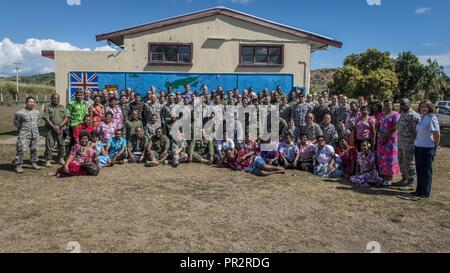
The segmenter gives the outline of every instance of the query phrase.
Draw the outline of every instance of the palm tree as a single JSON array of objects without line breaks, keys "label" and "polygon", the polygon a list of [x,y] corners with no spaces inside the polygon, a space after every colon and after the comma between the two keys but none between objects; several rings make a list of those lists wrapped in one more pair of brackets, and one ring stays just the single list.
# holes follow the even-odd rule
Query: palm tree
[{"label": "palm tree", "polygon": [[421,82],[422,89],[425,91],[424,96],[425,98],[429,98],[432,93],[436,94],[441,97],[443,88],[446,85],[447,77],[442,66],[435,60],[428,59],[427,64],[424,69],[424,73]]}]

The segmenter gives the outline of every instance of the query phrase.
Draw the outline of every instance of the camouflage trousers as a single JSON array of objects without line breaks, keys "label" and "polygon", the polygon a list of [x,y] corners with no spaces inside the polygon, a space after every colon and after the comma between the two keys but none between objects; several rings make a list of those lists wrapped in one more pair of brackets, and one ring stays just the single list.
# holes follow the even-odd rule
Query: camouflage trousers
[{"label": "camouflage trousers", "polygon": [[182,152],[177,155],[172,154],[170,157],[172,163],[186,163],[188,158],[188,155],[186,153]]},{"label": "camouflage trousers", "polygon": [[58,152],[58,159],[63,158],[65,155],[65,151],[66,149],[65,144],[65,140],[63,136],[63,131],[59,134],[52,130],[47,132],[46,141],[45,151],[45,155],[44,156],[46,160],[52,160],[53,150],[53,149],[56,143],[57,144]]},{"label": "camouflage trousers", "polygon": [[204,163],[209,160],[209,155],[207,154],[201,155],[200,153],[194,152],[192,154],[193,162],[196,163]]},{"label": "camouflage trousers", "polygon": [[39,137],[35,138],[21,136],[19,135],[16,145],[16,156],[15,165],[23,165],[24,154],[25,154],[28,148],[30,148],[30,162],[33,163],[37,163],[39,159],[38,157],[39,143]]},{"label": "camouflage trousers", "polygon": [[399,147],[398,150],[398,157],[400,170],[403,178],[407,179],[410,178],[415,178],[416,176],[416,168],[414,160],[414,153],[415,149],[414,146],[407,146],[405,147]]},{"label": "camouflage trousers", "polygon": [[162,156],[156,151],[151,150],[148,154],[149,154],[149,160],[152,161],[158,161],[159,163],[163,163],[168,158],[168,154],[167,153],[164,157],[160,157]]}]

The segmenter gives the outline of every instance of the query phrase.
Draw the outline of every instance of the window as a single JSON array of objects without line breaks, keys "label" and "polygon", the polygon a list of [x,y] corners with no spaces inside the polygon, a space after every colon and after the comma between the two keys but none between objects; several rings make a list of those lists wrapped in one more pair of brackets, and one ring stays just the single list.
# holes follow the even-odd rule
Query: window
[{"label": "window", "polygon": [[283,46],[276,46],[254,45],[240,45],[240,66],[283,66]]},{"label": "window", "polygon": [[192,44],[181,44],[159,43],[149,43],[149,64],[155,64],[159,65],[163,64],[172,65],[192,65]]},{"label": "window", "polygon": [[450,115],[450,111],[444,108],[438,108],[438,109],[437,113],[443,115]]}]

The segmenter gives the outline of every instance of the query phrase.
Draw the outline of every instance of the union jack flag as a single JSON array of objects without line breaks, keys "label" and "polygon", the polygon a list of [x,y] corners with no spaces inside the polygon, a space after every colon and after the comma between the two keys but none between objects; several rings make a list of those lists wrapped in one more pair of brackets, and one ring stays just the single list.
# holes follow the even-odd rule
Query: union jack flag
[{"label": "union jack flag", "polygon": [[90,72],[71,72],[70,75],[70,89],[71,97],[77,90],[81,89],[86,90],[86,89],[91,91],[98,90],[99,86],[98,75],[98,73]]}]

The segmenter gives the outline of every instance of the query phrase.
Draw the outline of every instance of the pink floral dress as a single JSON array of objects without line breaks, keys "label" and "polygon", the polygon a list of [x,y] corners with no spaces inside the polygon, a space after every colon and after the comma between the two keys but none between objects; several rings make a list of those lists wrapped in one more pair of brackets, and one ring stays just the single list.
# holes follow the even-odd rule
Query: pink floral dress
[{"label": "pink floral dress", "polygon": [[358,153],[357,159],[357,163],[359,167],[359,173],[356,175],[350,177],[350,181],[355,184],[362,186],[376,185],[377,186],[383,186],[385,187],[389,185],[383,178],[379,177],[378,173],[375,167],[375,155],[372,151],[368,151],[370,152],[366,155],[362,152]]},{"label": "pink floral dress", "polygon": [[399,169],[398,156],[398,136],[396,130],[388,136],[384,143],[382,139],[381,134],[387,134],[397,123],[399,119],[400,115],[398,112],[393,111],[387,116],[384,112],[380,117],[380,134],[377,140],[377,160],[378,170],[380,175],[392,177],[400,173]]}]

